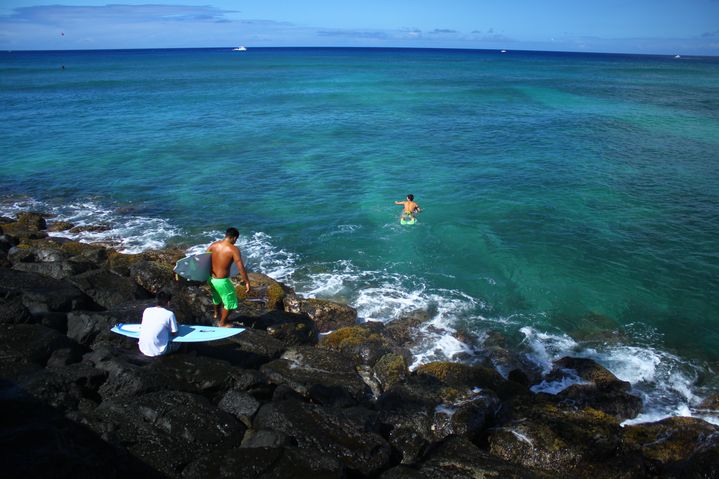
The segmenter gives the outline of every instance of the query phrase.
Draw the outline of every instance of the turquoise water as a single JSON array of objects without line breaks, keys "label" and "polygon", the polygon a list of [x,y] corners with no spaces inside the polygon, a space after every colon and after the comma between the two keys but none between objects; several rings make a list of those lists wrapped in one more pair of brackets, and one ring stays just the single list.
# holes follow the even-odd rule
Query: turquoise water
[{"label": "turquoise water", "polygon": [[[291,284],[305,294],[346,301],[357,307],[363,319],[389,321],[419,308],[433,318],[426,345],[416,351],[418,361],[448,357],[467,348],[451,337],[454,330],[503,331],[511,343],[544,368],[551,359],[569,352],[597,358],[653,398],[661,397],[666,410],[692,406],[706,390],[719,388],[713,374],[719,362],[719,236],[719,59],[519,52],[367,49],[251,49],[243,54],[219,49],[0,53],[0,173],[4,212],[33,204],[81,222],[110,222],[128,252],[169,243],[205,244],[228,225],[239,227],[250,266]],[[424,209],[417,226],[399,226],[397,205],[410,192]]]}]

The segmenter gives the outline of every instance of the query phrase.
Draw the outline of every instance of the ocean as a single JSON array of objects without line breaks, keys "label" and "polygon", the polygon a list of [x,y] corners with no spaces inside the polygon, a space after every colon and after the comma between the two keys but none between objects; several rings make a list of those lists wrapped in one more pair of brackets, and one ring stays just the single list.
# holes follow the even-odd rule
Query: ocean
[{"label": "ocean", "polygon": [[[415,349],[415,365],[432,360],[471,360],[472,346],[459,340],[470,332],[480,344],[500,332],[508,345],[545,372],[564,354],[593,358],[630,383],[646,404],[637,422],[675,415],[703,415],[697,407],[704,397],[719,390],[719,119],[719,58],[467,50],[304,48],[251,48],[246,52],[216,49],[0,52],[0,214],[11,215],[22,208],[46,211],[77,224],[109,224],[110,231],[74,235],[84,241],[113,241],[126,253],[179,244],[194,252],[220,236],[229,225],[237,227],[249,269],[265,273],[307,295],[350,303],[363,321],[390,321],[412,314],[425,314],[424,339]],[[423,209],[415,226],[400,226],[398,202],[411,192]],[[550,391],[560,386],[544,383],[534,389]]]}]

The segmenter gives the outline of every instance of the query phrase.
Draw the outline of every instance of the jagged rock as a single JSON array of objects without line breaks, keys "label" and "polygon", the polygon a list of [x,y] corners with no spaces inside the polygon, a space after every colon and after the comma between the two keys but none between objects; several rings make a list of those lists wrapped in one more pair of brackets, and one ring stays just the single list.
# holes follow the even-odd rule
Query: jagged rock
[{"label": "jagged rock", "polygon": [[23,303],[21,294],[18,292],[8,292],[0,295],[0,324],[21,324],[34,322],[31,313]]},{"label": "jagged rock", "polygon": [[180,383],[185,383],[189,386],[183,389],[208,395],[222,394],[230,388],[235,388],[237,384],[241,388],[264,383],[260,378],[245,371],[234,368],[228,362],[216,359],[186,354],[175,353],[165,356],[157,357],[146,368],[160,376],[173,379]]},{"label": "jagged rock", "polygon": [[16,215],[17,223],[23,227],[28,230],[33,230],[38,231],[47,229],[46,221],[43,214],[35,212],[21,212]]},{"label": "jagged rock", "polygon": [[251,318],[238,318],[243,321],[243,325],[258,329],[265,329],[269,335],[281,341],[287,346],[295,346],[316,343],[318,334],[314,322],[305,315],[290,313],[280,310],[273,310],[265,313],[260,316]]},{"label": "jagged rock", "polygon": [[231,337],[225,340],[193,344],[194,349],[198,354],[224,360],[235,366],[246,368],[256,368],[263,364],[280,357],[285,348],[281,342],[271,337],[264,331],[248,329],[240,334]]},{"label": "jagged rock", "polygon": [[58,368],[48,368],[23,378],[18,383],[26,392],[36,399],[63,411],[78,409],[83,401],[90,404],[86,407],[94,408],[99,401],[98,389],[106,379],[107,373],[83,364],[73,364],[69,366]]},{"label": "jagged rock", "polygon": [[67,314],[67,336],[81,344],[88,346],[92,345],[95,341],[96,337],[104,333],[109,336],[111,328],[117,324],[117,320],[107,312],[74,311]]},{"label": "jagged rock", "polygon": [[719,428],[700,419],[685,417],[672,417],[653,423],[646,423],[627,426],[622,430],[622,448],[625,454],[642,456],[646,462],[649,470],[661,477],[719,477]]},{"label": "jagged rock", "polygon": [[184,479],[225,478],[261,479],[305,478],[324,479],[341,479],[345,477],[344,468],[338,460],[330,456],[308,449],[300,449],[289,447],[255,447],[250,449],[246,448],[238,448],[216,451],[206,457],[201,458],[187,467],[183,473]]},{"label": "jagged rock", "polygon": [[21,294],[24,304],[32,314],[41,314],[49,311],[60,312],[66,312],[76,309],[91,309],[94,304],[89,297],[67,282],[41,276],[37,274],[11,270],[0,267],[0,292],[11,292]]},{"label": "jagged rock", "polygon": [[50,262],[17,262],[13,264],[13,269],[26,272],[33,273],[60,280],[83,273],[92,269],[96,268],[96,265],[87,261],[54,261]]},{"label": "jagged rock", "polygon": [[353,308],[347,305],[326,300],[310,298],[311,299],[300,298],[299,296],[289,294],[284,299],[284,309],[286,311],[298,314],[307,314],[316,324],[319,332],[323,333],[335,330],[339,328],[354,325],[357,320],[357,311]]},{"label": "jagged rock", "polygon": [[245,434],[240,447],[244,448],[279,447],[290,445],[290,441],[286,434],[278,431],[270,430],[258,430],[248,429]]},{"label": "jagged rock", "polygon": [[75,226],[70,229],[69,232],[75,234],[86,232],[103,232],[108,231],[112,229],[112,227],[108,225],[78,225],[80,226]]},{"label": "jagged rock", "polygon": [[195,459],[228,445],[239,444],[246,429],[230,415],[213,406],[206,398],[193,394],[174,391],[162,391],[131,398],[115,398],[103,401],[93,415],[97,421],[88,424],[106,435],[110,441],[118,443],[125,447],[135,456],[159,471],[172,477],[179,477],[183,468]]},{"label": "jagged rock", "polygon": [[390,459],[390,447],[380,435],[367,431],[364,423],[356,418],[339,410],[326,409],[316,405],[292,401],[283,401],[276,403],[270,403],[263,406],[258,413],[254,422],[254,429],[270,429],[282,432],[292,438],[301,450],[313,450],[330,457],[335,457],[349,469],[365,475],[376,473],[388,464]]},{"label": "jagged rock", "polygon": [[331,333],[321,338],[318,346],[340,352],[354,359],[354,361],[372,366],[383,356],[395,350],[392,344],[377,330],[381,329],[381,325],[363,324],[338,329]]},{"label": "jagged rock", "polygon": [[38,324],[18,324],[12,325],[2,324],[0,328],[0,372],[0,377],[11,379],[16,377],[25,370],[38,369],[32,365],[44,367],[55,350],[63,348],[75,349],[80,347],[65,336],[54,330]]},{"label": "jagged rock", "polygon": [[395,353],[389,353],[382,356],[375,364],[373,368],[374,375],[378,380],[383,391],[385,391],[393,385],[405,380],[410,374],[405,356]]},{"label": "jagged rock", "polygon": [[480,392],[473,395],[468,399],[463,400],[455,404],[448,404],[436,408],[431,429],[436,440],[440,440],[450,435],[467,437],[469,439],[474,439],[491,423],[500,404],[499,400],[492,392]]},{"label": "jagged rock", "polygon": [[339,353],[310,347],[297,347],[286,351],[280,359],[263,365],[260,369],[268,378],[272,382],[276,384],[285,384],[304,396],[309,397],[322,404],[342,407],[352,405],[369,399],[370,395],[369,389],[355,369],[354,365]]},{"label": "jagged rock", "polygon": [[251,424],[251,419],[258,410],[261,404],[251,395],[243,391],[233,390],[228,390],[217,405],[220,409],[233,415],[244,423]]},{"label": "jagged rock", "polygon": [[142,290],[133,282],[126,278],[105,269],[99,269],[90,271],[68,278],[74,285],[90,297],[98,304],[109,309],[116,305],[138,299],[147,298],[147,293]]},{"label": "jagged rock", "polygon": [[[509,415],[500,421],[501,426],[489,430],[487,439],[489,450],[492,455],[517,464],[551,473],[572,476],[578,476],[580,471],[588,477],[620,477],[624,474],[635,475],[637,465],[629,462],[619,465],[611,463],[619,447],[620,426],[617,419],[602,412],[589,408],[582,410],[561,409],[552,403],[539,401],[528,404],[524,401],[515,400],[514,406],[504,413]],[[592,471],[591,475],[585,472]]]},{"label": "jagged rock", "polygon": [[450,437],[432,449],[425,461],[415,468],[401,466],[388,470],[379,477],[383,479],[432,479],[436,478],[451,479],[501,478],[514,479],[549,478],[550,476],[534,472],[521,466],[500,460],[491,456],[467,440],[459,437]]},{"label": "jagged rock", "polygon": [[90,478],[94,477],[115,478],[125,477],[160,478],[160,474],[130,455],[122,448],[113,447],[89,429],[65,418],[61,412],[32,398],[16,386],[0,380],[0,408],[2,412],[2,432],[0,436],[0,447],[2,451],[2,474],[4,478],[29,478],[42,477],[65,478]]},{"label": "jagged rock", "polygon": [[66,231],[76,226],[74,224],[66,221],[54,221],[46,228],[50,232],[55,232]]},{"label": "jagged rock", "polygon": [[99,266],[105,263],[108,257],[107,248],[104,246],[96,244],[71,241],[70,242],[66,242],[61,245],[61,250],[65,253],[72,257],[78,257],[83,258],[96,264]]},{"label": "jagged rock", "polygon": [[139,261],[130,266],[130,278],[143,288],[150,294],[154,296],[161,290],[173,285],[174,281],[174,274],[171,267],[162,263],[147,261]]},{"label": "jagged rock", "polygon": [[171,290],[172,295],[171,306],[176,315],[178,321],[184,324],[212,324],[213,306],[208,285],[199,286],[193,285],[179,285]]},{"label": "jagged rock", "polygon": [[14,246],[9,250],[7,254],[7,258],[10,263],[14,265],[22,263],[31,263],[35,261],[34,249],[26,245],[22,244],[23,245]]},{"label": "jagged rock", "polygon": [[244,285],[240,285],[238,278],[233,278],[236,288],[240,305],[238,312],[239,316],[253,317],[261,315],[269,311],[283,309],[283,301],[289,289],[270,277],[261,273],[253,272],[249,272],[248,276],[251,286],[251,290],[249,296],[245,292]]},{"label": "jagged rock", "polygon": [[566,357],[555,362],[554,368],[544,380],[549,382],[560,380],[570,372],[589,382],[588,384],[573,384],[555,395],[554,399],[568,405],[574,406],[579,408],[590,407],[597,409],[621,419],[626,419],[636,417],[642,409],[642,400],[637,396],[630,394],[631,383],[619,380],[615,375],[591,359]]},{"label": "jagged rock", "polygon": [[72,364],[79,363],[82,359],[82,353],[83,351],[77,348],[69,347],[71,348],[59,348],[54,351],[48,360],[46,367],[49,368],[61,368]]},{"label": "jagged rock", "polygon": [[517,383],[505,380],[496,370],[480,365],[470,365],[461,363],[443,362],[434,362],[419,366],[415,371],[417,375],[428,375],[436,378],[451,387],[461,390],[472,389],[477,387],[492,390],[502,399],[513,396],[530,394],[528,390]]}]

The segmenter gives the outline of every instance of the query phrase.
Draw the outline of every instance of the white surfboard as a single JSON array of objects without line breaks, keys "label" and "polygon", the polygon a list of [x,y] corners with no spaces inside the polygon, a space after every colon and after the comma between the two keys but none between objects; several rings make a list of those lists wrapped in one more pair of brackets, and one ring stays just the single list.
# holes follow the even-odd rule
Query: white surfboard
[{"label": "white surfboard", "polygon": [[[246,328],[228,328],[207,326],[195,325],[178,325],[179,330],[177,335],[173,337],[172,341],[180,343],[183,342],[201,342],[225,339],[243,332]],[[132,338],[139,339],[141,328],[141,324],[130,324],[120,323],[110,329],[112,332]]]},{"label": "white surfboard", "polygon": [[[189,280],[196,281],[205,281],[209,280],[211,272],[211,253],[208,252],[204,253],[191,255],[177,261],[176,265],[173,271],[178,275]],[[238,274],[238,268],[233,262],[230,269],[230,276],[234,276]]]}]

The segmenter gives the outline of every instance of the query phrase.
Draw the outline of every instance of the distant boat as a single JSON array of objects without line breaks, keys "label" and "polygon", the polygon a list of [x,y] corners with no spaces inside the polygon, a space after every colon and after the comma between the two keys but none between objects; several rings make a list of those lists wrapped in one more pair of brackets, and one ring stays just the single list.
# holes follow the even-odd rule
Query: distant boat
[{"label": "distant boat", "polygon": [[507,51],[503,49],[499,52],[502,53],[507,53]]},{"label": "distant boat", "polygon": [[243,46],[239,46],[241,47],[234,48],[233,51],[244,51],[248,50]]},{"label": "distant boat", "polygon": [[681,58],[681,56],[677,54],[677,55],[674,56],[675,59],[677,59]]}]

